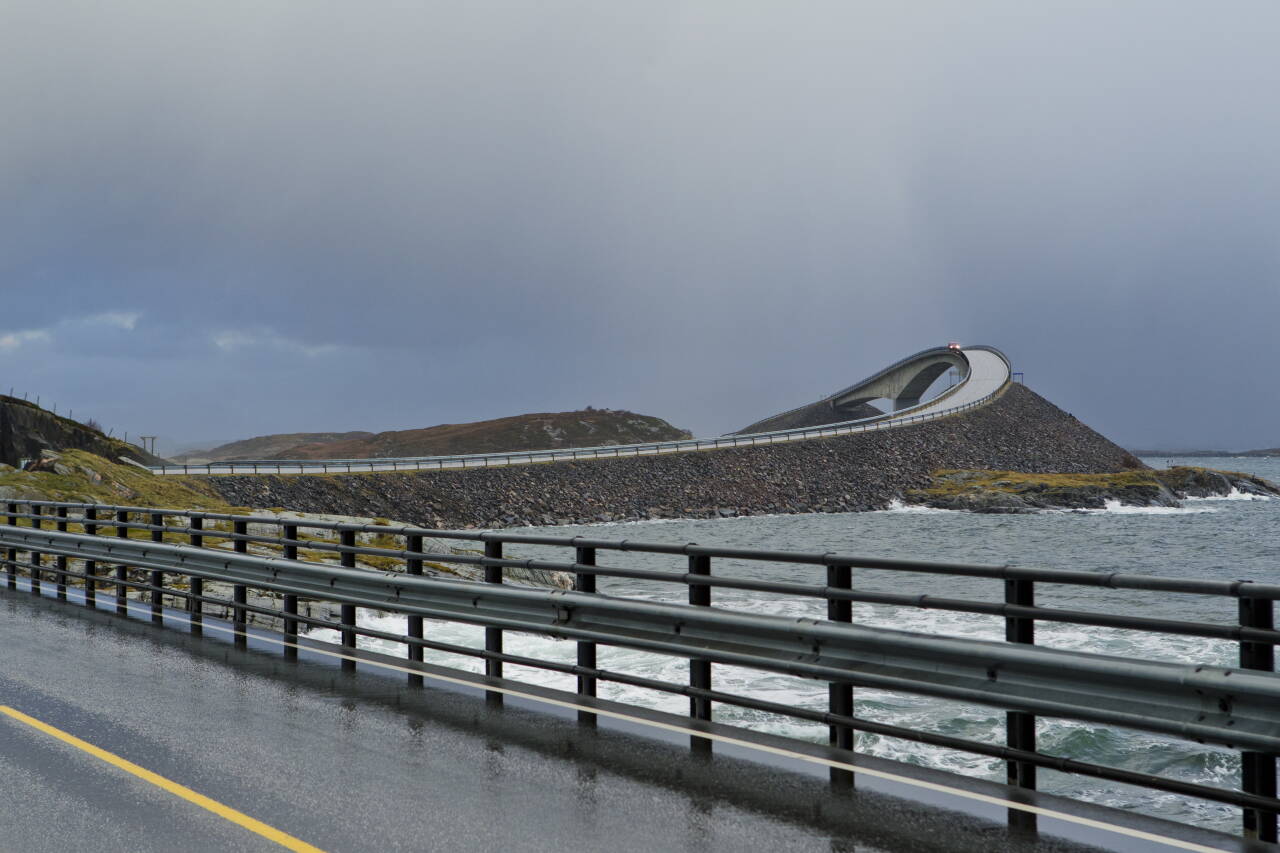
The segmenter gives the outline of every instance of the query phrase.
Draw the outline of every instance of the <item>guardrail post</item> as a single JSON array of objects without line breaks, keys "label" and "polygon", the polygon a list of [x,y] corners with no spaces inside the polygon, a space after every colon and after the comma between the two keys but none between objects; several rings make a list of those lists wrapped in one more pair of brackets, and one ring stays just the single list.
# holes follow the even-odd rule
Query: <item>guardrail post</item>
[{"label": "guardrail post", "polygon": [[[298,651],[296,647],[298,640],[298,621],[289,617],[298,615],[298,599],[296,595],[286,594],[283,597],[283,610],[285,614],[283,625],[286,644],[284,650],[285,658],[296,658]],[[287,524],[282,527],[284,539],[296,542],[298,538],[298,526]],[[298,554],[298,545],[288,543],[283,546],[283,557],[287,560],[297,560]]]},{"label": "guardrail post", "polygon": [[[1242,790],[1246,793],[1273,798],[1277,797],[1277,763],[1275,754],[1242,751]],[[1239,601],[1239,623],[1243,627],[1274,630],[1274,602],[1268,599],[1241,597]],[[1275,812],[1252,809],[1243,809],[1243,835],[1246,839],[1270,842],[1277,842],[1277,816]],[[1274,672],[1274,645],[1269,643],[1240,642],[1240,666],[1244,669]]]},{"label": "guardrail post", "polygon": [[[247,604],[247,586],[237,583],[233,588],[233,623],[234,641],[237,646],[247,646],[247,612],[243,605]],[[244,555],[248,553],[248,540],[242,537],[247,537],[247,522],[243,520],[233,520],[233,551]]]},{"label": "guardrail post", "polygon": [[[407,618],[407,637],[421,640],[424,636],[424,619],[420,616],[410,614]],[[420,535],[406,535],[406,550],[415,553],[422,553],[425,539]],[[406,573],[412,576],[421,576],[423,572],[423,560],[419,558],[406,558]],[[407,659],[414,662],[424,662],[424,647],[410,643],[407,649]],[[411,686],[422,687],[424,683],[423,676],[414,674],[409,674],[409,682]]]},{"label": "guardrail post", "polygon": [[[30,553],[30,566],[29,570],[30,580],[30,592],[38,596],[41,592],[41,573],[40,568],[44,556],[39,552],[31,549]],[[32,504],[30,508],[32,513],[31,526],[34,530],[42,530],[41,510],[40,506]]]},{"label": "guardrail post", "polygon": [[[56,593],[59,600],[67,600],[67,573],[69,561],[65,555],[58,555],[56,559]],[[68,512],[66,506],[58,506],[56,512],[58,518],[56,529],[61,532],[67,532],[68,528],[67,517]]]},{"label": "guardrail post", "polygon": [[[1006,712],[1007,744],[1012,749],[1036,751],[1036,715],[1024,712]],[[1026,579],[1008,579],[1004,582],[1006,604],[1029,607],[1034,606],[1034,581]],[[1029,790],[1036,790],[1036,765],[1021,761],[1007,761],[1007,781],[1009,785]],[[1034,620],[1029,618],[1006,616],[1006,641],[1014,643],[1034,644]],[[1011,827],[1031,831],[1036,831],[1037,822],[1035,813],[1009,808],[1008,820]]]},{"label": "guardrail post", "polygon": [[[853,686],[848,683],[831,682],[829,686],[829,712],[835,715],[853,716]],[[827,584],[829,588],[847,590],[852,588],[852,568],[847,565],[832,565],[827,567]],[[827,617],[831,622],[852,623],[852,601],[845,599],[827,598]],[[829,743],[839,749],[853,751],[855,744],[854,730],[846,725],[830,725],[829,730]],[[830,780],[833,785],[840,787],[851,787],[854,781],[852,771],[831,767]]]},{"label": "guardrail post", "polygon": [[[356,629],[357,617],[355,605],[344,603],[340,607],[340,621],[343,627],[341,631],[341,643],[344,648],[353,652],[356,647]],[[351,530],[340,530],[340,544],[345,548],[353,549],[356,544],[356,532]],[[340,558],[341,565],[346,568],[356,568],[356,556],[354,551],[342,551]],[[355,670],[355,662],[353,656],[343,657],[342,668],[346,670]]]},{"label": "guardrail post", "polygon": [[[486,627],[485,632],[485,645],[486,651],[501,653],[504,652],[503,629]],[[484,541],[484,557],[495,559],[503,559],[503,544],[499,541]],[[500,585],[503,581],[502,566],[485,565],[485,582]],[[495,659],[486,659],[486,675],[497,678],[503,677],[503,661]],[[485,696],[491,704],[502,704],[503,698],[501,693],[489,691]]]},{"label": "guardrail post", "polygon": [[[582,641],[577,643],[577,662],[579,666],[593,669],[597,668],[597,648],[594,642]],[[575,591],[594,594],[597,590],[597,575],[591,572],[576,572],[574,582]],[[580,696],[593,697],[597,696],[597,679],[593,676],[579,675],[577,679],[577,691]],[[589,547],[577,547],[575,551],[575,563],[582,566],[595,566],[597,558],[596,549]],[[598,716],[590,712],[578,711],[578,722],[595,726]]]},{"label": "guardrail post", "polygon": [[[16,562],[18,550],[12,547],[6,550],[6,573],[7,587],[10,589],[16,589]],[[17,526],[18,520],[16,516],[18,508],[16,503],[10,502],[7,505],[8,514],[7,521],[8,526]]]},{"label": "guardrail post", "polygon": [[[85,563],[84,600],[87,607],[96,608],[96,574],[97,566],[96,561],[88,560]],[[92,536],[97,534],[97,525],[93,523],[97,518],[97,510],[93,507],[89,507],[84,510],[84,518],[83,525],[85,534]]]},{"label": "guardrail post", "polygon": [[[200,598],[204,595],[203,578],[192,575],[189,579],[189,591],[191,595],[187,603],[187,607],[192,634],[197,635],[202,634],[203,610],[203,602]],[[197,548],[203,548],[204,537],[202,533],[196,532],[204,529],[204,516],[192,515],[189,520],[191,530],[190,537],[190,546]]]},{"label": "guardrail post", "polygon": [[[164,572],[157,570],[152,570],[150,574],[152,588],[150,597],[151,605],[151,620],[156,623],[163,623],[163,605],[162,590],[164,582]],[[163,527],[164,521],[164,514],[152,513],[150,519],[152,527]],[[161,543],[163,542],[163,530],[151,530],[151,541]]]},{"label": "guardrail post", "polygon": [[[127,602],[127,585],[123,582],[128,580],[128,567],[123,564],[117,564],[115,571],[116,583],[116,613],[122,615],[126,615],[128,611]],[[127,526],[129,515],[127,511],[120,510],[115,513],[116,527],[116,538],[129,538],[129,530]]]},{"label": "guardrail post", "polygon": [[[708,690],[712,687],[712,670],[710,661],[703,659],[690,659],[690,687]],[[689,583],[688,598],[689,604],[697,606],[709,606],[711,602],[711,589],[709,585]],[[690,696],[690,717],[697,720],[711,720],[711,701],[706,698]],[[690,555],[688,559],[688,574],[693,575],[711,575],[710,557],[702,555]],[[695,735],[691,737],[691,748],[700,752],[709,752],[712,748],[712,741]]]}]

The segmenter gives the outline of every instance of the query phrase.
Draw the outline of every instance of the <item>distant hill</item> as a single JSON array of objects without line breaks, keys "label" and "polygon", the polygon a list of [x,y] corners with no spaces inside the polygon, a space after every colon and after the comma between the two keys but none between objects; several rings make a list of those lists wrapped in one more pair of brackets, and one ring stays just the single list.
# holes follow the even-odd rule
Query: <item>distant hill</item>
[{"label": "distant hill", "polygon": [[372,437],[374,433],[356,431],[337,433],[301,433],[275,434],[236,441],[207,450],[196,450],[173,456],[175,462],[203,460],[216,461],[257,460],[271,458],[284,458],[277,455],[290,448],[305,444],[314,445]]},{"label": "distant hill", "polygon": [[1225,450],[1201,449],[1182,449],[1178,450],[1158,449],[1135,449],[1130,451],[1136,456],[1157,457],[1218,457],[1239,455]]},{"label": "distant hill", "polygon": [[1242,451],[1234,451],[1209,449],[1169,450],[1150,450],[1144,449],[1130,451],[1137,456],[1158,457],[1162,456],[1169,457],[1280,457],[1280,448],[1271,448]]},{"label": "distant hill", "polygon": [[188,454],[188,458],[227,461],[239,459],[331,459],[450,455],[643,443],[692,438],[691,434],[659,418],[626,411],[590,409],[572,412],[528,414],[465,424],[445,424],[419,429],[369,433],[302,433],[266,436],[235,442],[208,451]]}]

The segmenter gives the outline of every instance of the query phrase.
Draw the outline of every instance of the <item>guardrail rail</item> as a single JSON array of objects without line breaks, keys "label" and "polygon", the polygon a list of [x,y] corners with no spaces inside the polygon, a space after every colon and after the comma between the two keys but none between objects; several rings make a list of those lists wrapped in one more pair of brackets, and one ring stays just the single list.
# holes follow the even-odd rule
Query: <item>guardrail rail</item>
[{"label": "guardrail rail", "polygon": [[[157,623],[178,608],[197,633],[211,604],[229,612],[237,642],[245,642],[251,614],[268,620],[284,634],[286,654],[295,654],[300,631],[333,628],[348,651],[364,636],[404,644],[410,667],[436,652],[483,659],[487,676],[503,678],[505,663],[575,676],[578,696],[595,698],[599,682],[614,682],[687,697],[692,719],[710,721],[715,705],[728,705],[828,726],[830,744],[853,755],[855,732],[868,732],[1006,761],[1008,784],[1033,791],[1041,767],[1240,807],[1245,837],[1276,841],[1276,757],[1280,750],[1280,677],[1274,673],[1276,584],[860,557],[846,554],[793,552],[502,532],[452,531],[142,507],[10,500],[0,530],[5,586],[126,613],[140,601]],[[1036,717],[1083,721],[1230,748],[1241,754],[1240,788],[1228,789],[1046,753],[1036,748]],[[1239,644],[1239,668],[1159,663],[1038,647],[1034,626],[1050,622],[1217,639]],[[854,715],[853,692],[858,686],[977,703],[1007,712],[1006,740],[988,743]],[[1089,587],[1211,597],[1233,603],[1233,613],[1221,622],[1204,622],[1038,606],[1036,592],[1046,586]],[[853,602],[986,615],[1004,619],[1006,642],[983,641],[858,626],[851,621]],[[716,663],[827,682],[827,708],[802,707],[714,686]],[[854,573],[864,570],[984,579],[1001,585],[1004,594],[985,600],[859,590]],[[598,666],[599,647],[636,649],[688,660],[688,680],[674,682]],[[826,618],[787,618],[743,612],[712,599],[718,589],[825,602]],[[503,641],[508,630],[548,637],[576,646],[576,663],[508,652]],[[605,594],[597,583],[615,578],[650,581],[683,590],[676,604]],[[443,642],[427,633],[424,620],[443,620],[485,627],[483,648]],[[808,580],[763,580],[713,572],[713,561],[789,566],[788,576],[813,572]],[[574,588],[550,590],[505,583],[505,570],[567,572]],[[404,616],[404,631],[385,631],[357,624],[357,607]],[[452,580],[423,574],[434,564],[463,565],[483,572],[484,581]],[[556,559],[521,559],[507,548],[543,546],[564,554]],[[629,552],[672,562],[663,570],[624,565]],[[1034,827],[1034,814],[1010,810],[1010,822]],[[850,779],[848,767],[832,769],[833,783]],[[383,569],[357,568],[357,559],[380,561]],[[338,608],[309,616],[310,602]],[[339,565],[319,561],[332,554]]]}]

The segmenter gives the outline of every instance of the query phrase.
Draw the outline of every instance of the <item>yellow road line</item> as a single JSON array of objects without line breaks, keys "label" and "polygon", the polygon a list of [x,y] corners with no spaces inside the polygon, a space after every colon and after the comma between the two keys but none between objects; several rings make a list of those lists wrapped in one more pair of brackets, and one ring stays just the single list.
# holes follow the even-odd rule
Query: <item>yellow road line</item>
[{"label": "yellow road line", "polygon": [[302,853],[325,853],[318,848],[192,790],[17,710],[11,707],[0,705],[0,712],[15,720],[38,730],[87,753],[111,765],[205,809],[210,812],[290,850]]}]

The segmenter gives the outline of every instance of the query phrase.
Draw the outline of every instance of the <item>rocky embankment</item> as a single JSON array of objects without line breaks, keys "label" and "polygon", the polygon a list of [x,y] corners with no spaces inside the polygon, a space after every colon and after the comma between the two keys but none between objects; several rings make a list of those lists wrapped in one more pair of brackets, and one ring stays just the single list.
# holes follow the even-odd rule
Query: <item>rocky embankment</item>
[{"label": "rocky embankment", "polygon": [[943,509],[990,513],[1025,513],[1051,509],[1102,509],[1111,504],[1156,507],[1180,507],[1183,499],[1231,496],[1280,497],[1280,487],[1261,478],[1246,474],[1195,467],[1180,466],[1164,470],[1148,470],[1106,474],[1031,474],[1009,471],[972,470],[945,470],[937,472],[929,487],[905,491],[905,503]]},{"label": "rocky embankment", "polygon": [[214,476],[200,479],[235,506],[284,507],[297,511],[391,517],[430,527],[506,527],[639,519],[872,510],[883,508],[910,489],[927,489],[938,469],[975,469],[1083,473],[1146,469],[1135,457],[1025,387],[1014,384],[991,405],[937,421],[889,430],[784,444],[654,456],[434,472],[313,475]]}]

